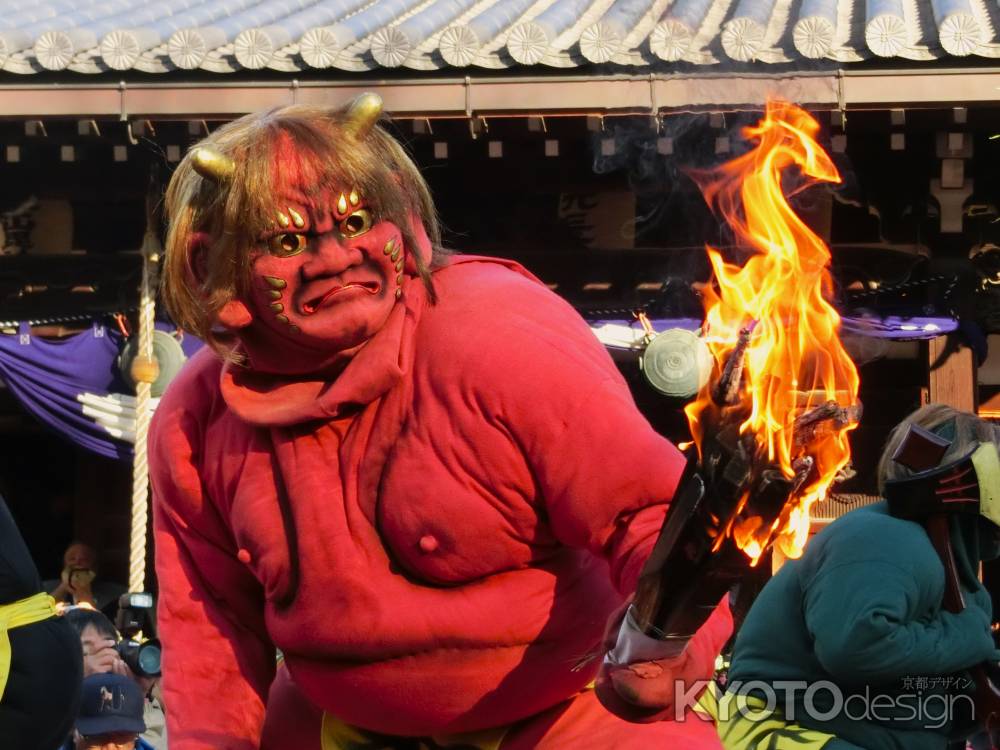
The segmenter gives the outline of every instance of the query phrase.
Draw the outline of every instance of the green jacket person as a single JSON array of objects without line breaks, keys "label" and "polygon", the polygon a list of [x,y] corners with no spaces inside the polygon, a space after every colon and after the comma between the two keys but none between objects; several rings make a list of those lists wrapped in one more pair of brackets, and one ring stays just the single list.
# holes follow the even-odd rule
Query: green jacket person
[{"label": "green jacket person", "polygon": [[1000,492],[996,447],[1000,442],[1000,429],[978,418],[941,405],[929,405],[909,416],[891,435],[879,465],[879,488],[894,499],[846,514],[815,536],[800,559],[787,562],[762,590],[737,637],[725,695],[720,699],[718,726],[726,750],[944,750],[950,741],[972,733],[975,721],[969,667],[999,657],[990,630],[992,612],[990,596],[977,577],[979,562],[1000,554],[1000,528],[979,513],[950,514],[947,519],[966,609],[956,614],[941,606],[946,584],[944,566],[923,525],[900,517],[921,497],[913,472],[893,459],[913,424],[943,438],[938,466],[947,467],[981,447],[989,460],[972,475],[986,515]]}]

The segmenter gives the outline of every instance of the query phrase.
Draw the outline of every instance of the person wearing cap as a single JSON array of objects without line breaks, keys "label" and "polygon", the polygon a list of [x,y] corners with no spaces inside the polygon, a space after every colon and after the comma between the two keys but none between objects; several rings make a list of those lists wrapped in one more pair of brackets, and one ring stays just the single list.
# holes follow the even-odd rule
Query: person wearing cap
[{"label": "person wearing cap", "polygon": [[136,682],[128,677],[112,673],[101,673],[88,676],[83,681],[81,705],[75,724],[73,735],[65,750],[153,750],[151,746],[138,736],[146,729],[143,719],[144,698]]},{"label": "person wearing cap", "polygon": [[164,711],[159,695],[159,677],[136,676],[126,664],[116,646],[121,637],[114,625],[102,612],[84,607],[77,607],[67,611],[63,617],[79,635],[83,654],[83,673],[85,677],[95,674],[110,672],[128,677],[134,680],[145,695],[143,720],[147,726],[141,737],[157,750],[164,750],[167,746]]}]

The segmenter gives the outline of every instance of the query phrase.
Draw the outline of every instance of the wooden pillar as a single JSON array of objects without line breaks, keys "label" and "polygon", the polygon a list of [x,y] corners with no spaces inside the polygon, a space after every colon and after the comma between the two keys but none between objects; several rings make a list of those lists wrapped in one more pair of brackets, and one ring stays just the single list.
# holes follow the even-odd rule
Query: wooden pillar
[{"label": "wooden pillar", "polygon": [[938,337],[929,341],[929,401],[933,403],[942,403],[963,411],[976,413],[977,403],[977,385],[976,368],[972,351],[964,345],[960,345],[948,355],[944,355],[949,343],[953,343],[954,334],[948,337]]}]

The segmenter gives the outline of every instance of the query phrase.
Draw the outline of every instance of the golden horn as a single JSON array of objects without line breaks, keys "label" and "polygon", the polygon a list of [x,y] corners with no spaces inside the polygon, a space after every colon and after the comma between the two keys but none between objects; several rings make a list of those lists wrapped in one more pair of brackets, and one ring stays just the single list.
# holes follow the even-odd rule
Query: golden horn
[{"label": "golden horn", "polygon": [[377,94],[369,92],[361,95],[354,99],[348,110],[344,129],[357,140],[363,140],[378,120],[383,110],[383,99]]},{"label": "golden horn", "polygon": [[228,182],[236,168],[233,160],[221,153],[211,148],[202,146],[194,149],[191,155],[192,165],[195,171],[202,177],[218,184]]}]

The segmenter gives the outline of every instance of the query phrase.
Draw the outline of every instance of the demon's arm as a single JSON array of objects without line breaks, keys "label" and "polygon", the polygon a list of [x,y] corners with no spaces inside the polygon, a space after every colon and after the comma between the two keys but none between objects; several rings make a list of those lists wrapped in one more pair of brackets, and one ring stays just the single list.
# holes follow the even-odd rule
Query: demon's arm
[{"label": "demon's arm", "polygon": [[[630,596],[657,538],[687,461],[673,444],[657,433],[636,406],[627,384],[603,347],[571,308],[553,295],[522,283],[521,288],[508,292],[507,297],[520,297],[515,308],[525,314],[495,322],[489,329],[490,347],[470,347],[478,353],[476,369],[480,377],[476,400],[505,426],[522,450],[537,486],[541,508],[556,539],[565,545],[588,550],[608,561],[613,583],[624,596]],[[466,341],[475,341],[475,331],[468,331]],[[724,641],[729,632],[711,639]]]},{"label": "demon's arm", "polygon": [[258,582],[237,558],[237,549],[215,506],[206,495],[197,465],[201,429],[194,416],[181,405],[192,397],[178,382],[161,401],[150,434],[150,464],[154,498],[156,567],[160,589],[158,623],[163,645],[164,694],[171,750],[257,750],[268,687],[275,673],[275,651],[265,635],[263,594]]},{"label": "demon's arm", "polygon": [[[553,532],[565,545],[586,548],[608,561],[613,581],[623,595],[632,596],[640,574],[660,534],[668,505],[673,501],[686,461],[677,449],[655,432],[633,403],[625,383],[613,376],[598,381],[596,372],[584,397],[574,400],[566,387],[554,391],[544,410],[562,411],[551,415],[554,432],[522,431],[521,435],[545,500],[545,507]],[[716,657],[732,633],[732,620],[724,592],[712,602],[722,601],[685,644],[689,646],[661,669],[653,691],[634,690],[624,682],[615,686],[636,704],[665,709],[673,705],[676,680],[693,685],[712,676]],[[656,711],[648,719],[669,717],[670,711]],[[636,653],[634,661],[654,658]]]}]

